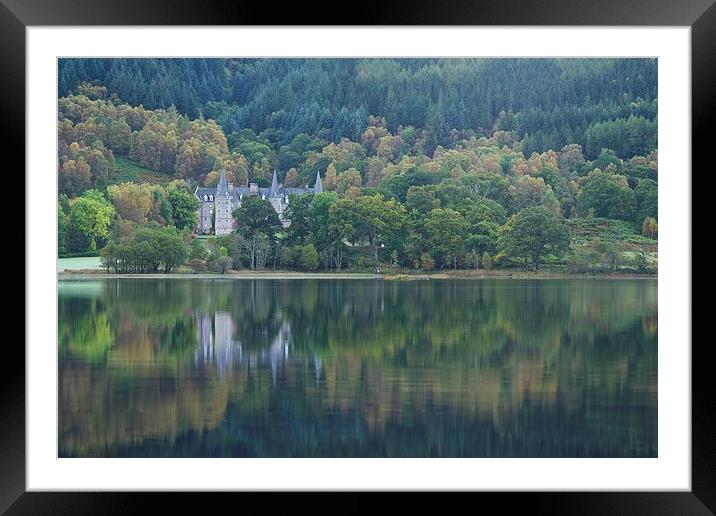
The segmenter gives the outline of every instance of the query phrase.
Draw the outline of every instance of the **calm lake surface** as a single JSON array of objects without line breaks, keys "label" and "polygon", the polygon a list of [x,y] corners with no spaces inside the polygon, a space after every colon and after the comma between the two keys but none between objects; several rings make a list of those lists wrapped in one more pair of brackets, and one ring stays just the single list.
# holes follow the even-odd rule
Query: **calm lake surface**
[{"label": "calm lake surface", "polygon": [[111,279],[96,281],[59,281],[59,456],[69,457],[657,457],[657,282],[653,280],[444,280],[393,282],[377,280],[216,280],[176,279]]}]

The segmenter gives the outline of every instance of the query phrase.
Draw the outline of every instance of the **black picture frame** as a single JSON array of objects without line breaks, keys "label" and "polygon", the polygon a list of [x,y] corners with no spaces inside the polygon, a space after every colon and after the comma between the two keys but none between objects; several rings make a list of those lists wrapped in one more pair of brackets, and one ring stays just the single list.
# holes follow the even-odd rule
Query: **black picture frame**
[{"label": "black picture frame", "polygon": [[[334,9],[299,2],[287,4],[177,0],[124,0],[120,2],[91,2],[80,0],[0,0],[0,70],[4,71],[0,85],[0,117],[5,133],[5,146],[14,150],[17,169],[24,170],[25,108],[25,29],[29,26],[96,25],[272,25],[296,24],[359,25],[415,25],[690,26],[691,30],[692,105],[699,109],[692,109],[692,168],[705,161],[712,146],[708,129],[714,125],[714,98],[716,94],[716,7],[713,0],[605,0],[599,2],[580,0],[507,0],[431,2],[402,0],[361,6],[353,5],[334,20],[319,19],[314,11],[330,12]],[[659,492],[479,493],[481,499],[499,503],[502,511],[528,506],[530,511],[560,514],[708,514],[716,512],[716,449],[713,392],[714,383],[707,358],[708,342],[692,346],[692,490],[688,492]],[[129,513],[146,508],[145,496],[159,498],[165,512],[174,506],[186,509],[187,496],[174,494],[139,495],[130,493],[53,493],[25,492],[25,354],[22,346],[6,346],[2,367],[0,401],[3,416],[0,428],[0,511],[8,510],[8,514],[82,514]],[[354,502],[345,506],[354,510],[372,510],[372,497],[351,493]],[[424,496],[412,496],[413,504],[424,504]]]}]

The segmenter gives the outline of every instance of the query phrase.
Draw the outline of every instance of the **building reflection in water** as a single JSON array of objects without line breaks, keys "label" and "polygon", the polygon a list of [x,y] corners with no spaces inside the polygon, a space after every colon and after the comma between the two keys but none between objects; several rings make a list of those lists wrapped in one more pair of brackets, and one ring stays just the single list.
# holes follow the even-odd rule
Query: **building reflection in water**
[{"label": "building reflection in water", "polygon": [[[206,313],[199,313],[195,314],[198,344],[195,355],[196,366],[211,365],[216,367],[219,377],[224,380],[228,370],[246,363],[250,369],[266,366],[270,367],[273,383],[275,384],[280,372],[289,360],[303,362],[305,357],[298,355],[289,357],[291,342],[291,326],[287,320],[283,320],[269,347],[251,352],[245,352],[242,342],[235,336],[238,328],[230,313],[225,311],[218,311],[212,316]],[[318,356],[313,359],[316,381],[320,380],[321,360]]]},{"label": "building reflection in water", "polygon": [[196,364],[215,364],[220,378],[224,378],[228,366],[236,361],[241,362],[242,346],[240,341],[233,339],[234,325],[230,312],[215,312],[213,319],[209,314],[203,313],[195,315],[198,337],[198,346],[196,352]]}]

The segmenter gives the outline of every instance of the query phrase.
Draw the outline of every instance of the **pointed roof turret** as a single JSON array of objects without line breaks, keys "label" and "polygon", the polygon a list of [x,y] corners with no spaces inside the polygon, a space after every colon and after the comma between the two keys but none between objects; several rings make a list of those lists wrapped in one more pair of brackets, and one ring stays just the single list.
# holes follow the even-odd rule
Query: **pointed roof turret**
[{"label": "pointed roof turret", "polygon": [[279,187],[276,170],[274,170],[270,192],[270,197],[277,197],[279,194]]},{"label": "pointed roof turret", "polygon": [[317,176],[316,181],[314,187],[314,193],[322,193],[323,191],[322,183],[321,181],[320,172],[317,172]]},{"label": "pointed roof turret", "polygon": [[228,187],[224,169],[221,169],[221,172],[220,179],[217,186],[217,196],[220,195],[226,195],[228,192]]}]

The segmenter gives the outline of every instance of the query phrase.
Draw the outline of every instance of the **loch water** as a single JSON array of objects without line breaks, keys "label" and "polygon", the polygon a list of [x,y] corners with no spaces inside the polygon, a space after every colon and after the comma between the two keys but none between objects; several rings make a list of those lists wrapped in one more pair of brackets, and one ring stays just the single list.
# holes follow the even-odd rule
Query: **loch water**
[{"label": "loch water", "polygon": [[173,277],[165,279],[60,280],[58,306],[58,450],[61,457],[657,457],[657,280],[619,279],[385,281],[378,279],[206,279]]}]

